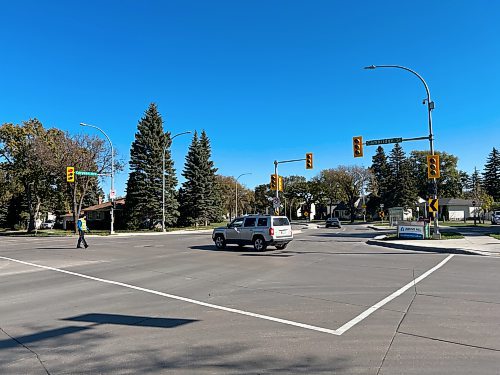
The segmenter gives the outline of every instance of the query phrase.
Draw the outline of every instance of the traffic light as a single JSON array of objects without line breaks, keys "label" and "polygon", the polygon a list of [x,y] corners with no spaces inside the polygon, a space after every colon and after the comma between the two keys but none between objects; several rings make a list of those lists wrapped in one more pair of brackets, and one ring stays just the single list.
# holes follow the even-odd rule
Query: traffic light
[{"label": "traffic light", "polygon": [[313,153],[306,153],[306,169],[313,169]]},{"label": "traffic light", "polygon": [[75,182],[75,171],[74,167],[67,167],[67,182]]},{"label": "traffic light", "polygon": [[276,174],[272,174],[271,176],[270,185],[270,189],[272,190],[276,190],[277,188],[277,176]]},{"label": "traffic light", "polygon": [[353,137],[353,153],[355,158],[358,157],[363,157],[363,143],[362,136],[356,136],[358,137]]},{"label": "traffic light", "polygon": [[282,176],[278,176],[278,189],[279,191],[283,191],[283,178]]},{"label": "traffic light", "polygon": [[439,155],[427,155],[427,167],[428,177],[429,179],[436,178],[440,178],[440,164]]}]

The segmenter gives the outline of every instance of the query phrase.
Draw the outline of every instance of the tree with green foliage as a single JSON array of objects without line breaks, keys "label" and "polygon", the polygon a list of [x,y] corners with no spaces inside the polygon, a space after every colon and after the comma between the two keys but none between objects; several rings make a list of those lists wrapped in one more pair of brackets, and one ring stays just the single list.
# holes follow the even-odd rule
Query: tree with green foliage
[{"label": "tree with green foliage", "polygon": [[[458,159],[456,156],[443,152],[436,152],[440,158],[440,165],[441,177],[436,180],[437,184],[438,196],[449,198],[461,198],[463,189],[463,177],[457,167]],[[433,180],[428,178],[427,173],[427,161],[426,156],[429,155],[428,151],[412,151],[409,158],[410,166],[411,164],[412,175],[416,185],[418,195],[423,198],[431,196],[434,191],[434,184]]]},{"label": "tree with green foliage", "polygon": [[388,207],[395,207],[414,208],[417,202],[417,195],[416,182],[413,175],[410,162],[407,159],[403,150],[399,143],[396,143],[392,150],[388,159],[388,163],[390,172],[388,192]]},{"label": "tree with green foliage", "polygon": [[331,169],[324,169],[326,170],[321,170],[318,179],[321,188],[325,202],[329,207],[330,216],[334,215],[333,214],[333,205],[339,202],[340,198],[340,188],[339,183],[336,178],[335,170]]},{"label": "tree with green foliage", "polygon": [[[95,136],[79,135],[72,137],[67,133],[55,128],[45,129],[38,120],[32,119],[20,125],[5,124],[0,127],[0,159],[2,167],[8,182],[8,192],[10,199],[7,205],[6,221],[9,226],[22,225],[23,221],[28,221],[28,231],[33,231],[35,227],[35,220],[41,219],[40,214],[47,212],[60,213],[72,210],[76,218],[88,196],[88,192],[99,188],[98,181],[95,177],[83,176],[77,176],[74,183],[66,183],[66,166],[73,166],[78,170],[94,171],[100,174],[109,169],[110,163],[110,150],[104,141]],[[122,167],[117,163],[117,171]]]},{"label": "tree with green foliage", "polygon": [[[164,146],[170,147],[171,141],[169,133],[164,134],[163,121],[155,103],[151,103],[138,124],[138,129],[131,147],[130,156],[130,173],[126,189],[126,206],[125,219],[128,227],[132,229],[143,228],[152,228],[156,225],[160,225],[162,220],[162,206],[163,172],[162,167]],[[174,191],[177,182],[169,149],[166,154],[166,175],[165,204],[166,224],[170,225],[175,223],[178,213],[178,206]]]},{"label": "tree with green foliage", "polygon": [[372,164],[370,168],[372,177],[369,181],[368,188],[371,193],[370,198],[367,204],[367,211],[373,215],[378,212],[381,204],[389,207],[388,197],[388,193],[390,186],[390,172],[386,154],[382,146],[378,146],[376,153],[372,158]]},{"label": "tree with green foliage", "polygon": [[265,213],[269,211],[272,207],[271,200],[275,195],[275,191],[270,189],[270,184],[262,184],[255,187],[254,191],[255,203],[255,213]]},{"label": "tree with green foliage", "polygon": [[211,158],[211,153],[210,142],[204,130],[201,135],[199,138],[197,132],[194,133],[192,141],[187,154],[184,169],[182,174],[186,180],[182,185],[179,191],[180,209],[180,220],[183,225],[198,225],[202,224],[207,225],[211,222],[222,220],[222,208],[221,193],[215,177],[216,169]]},{"label": "tree with green foliage", "polygon": [[35,228],[35,221],[39,218],[39,214],[44,210],[54,211],[58,201],[55,199],[58,185],[57,174],[51,163],[53,159],[52,153],[57,144],[54,140],[54,135],[61,132],[55,129],[46,130],[38,119],[30,119],[21,125],[5,124],[0,127],[0,160],[2,164],[2,168],[9,181],[8,191],[12,199],[17,202],[18,208],[10,213],[19,213],[14,216],[7,214],[10,219],[10,225],[21,224],[26,218],[28,223],[27,230],[31,233]]},{"label": "tree with green foliage", "polygon": [[500,201],[500,152],[494,147],[492,151],[489,155],[486,163],[484,168],[483,177],[483,186],[485,191],[488,195],[492,196],[495,201]]}]

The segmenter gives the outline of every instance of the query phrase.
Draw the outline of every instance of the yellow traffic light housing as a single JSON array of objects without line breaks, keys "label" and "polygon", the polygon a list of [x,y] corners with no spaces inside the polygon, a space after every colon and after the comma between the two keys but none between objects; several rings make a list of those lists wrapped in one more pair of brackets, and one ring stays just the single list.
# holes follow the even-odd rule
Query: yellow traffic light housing
[{"label": "yellow traffic light housing", "polygon": [[440,178],[440,162],[439,155],[427,155],[427,166],[428,178],[431,179],[436,178]]},{"label": "yellow traffic light housing", "polygon": [[277,176],[276,174],[272,174],[271,176],[270,183],[270,189],[272,190],[276,190],[277,188]]},{"label": "yellow traffic light housing", "polygon": [[306,169],[313,169],[313,153],[306,153]]},{"label": "yellow traffic light housing", "polygon": [[356,136],[358,137],[353,137],[353,153],[355,158],[358,157],[363,157],[363,143],[362,136]]},{"label": "yellow traffic light housing", "polygon": [[75,168],[73,167],[67,167],[67,182],[75,182]]},{"label": "yellow traffic light housing", "polygon": [[279,191],[283,191],[283,178],[282,176],[278,176],[278,189]]}]

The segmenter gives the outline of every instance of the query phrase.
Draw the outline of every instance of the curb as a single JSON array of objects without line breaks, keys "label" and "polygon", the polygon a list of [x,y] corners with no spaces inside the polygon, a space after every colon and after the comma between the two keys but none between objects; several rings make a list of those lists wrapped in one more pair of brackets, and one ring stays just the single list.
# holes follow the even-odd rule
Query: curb
[{"label": "curb", "polygon": [[428,252],[445,253],[455,254],[470,255],[478,255],[482,256],[485,255],[474,251],[454,248],[433,247],[413,245],[396,243],[392,243],[388,241],[373,240],[369,240],[366,242],[368,245],[372,245],[403,250],[420,251]]}]

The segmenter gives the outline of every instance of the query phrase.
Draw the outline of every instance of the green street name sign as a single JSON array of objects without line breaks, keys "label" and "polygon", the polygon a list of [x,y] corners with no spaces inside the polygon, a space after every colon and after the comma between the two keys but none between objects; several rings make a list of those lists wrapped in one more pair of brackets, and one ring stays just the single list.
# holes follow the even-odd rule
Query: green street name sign
[{"label": "green street name sign", "polygon": [[366,141],[366,146],[377,145],[386,144],[397,143],[401,143],[403,140],[404,139],[400,137],[398,138],[389,138],[385,139],[373,140]]},{"label": "green street name sign", "polygon": [[80,171],[75,171],[76,176],[77,175],[90,176],[98,176],[98,173],[96,172]]}]

